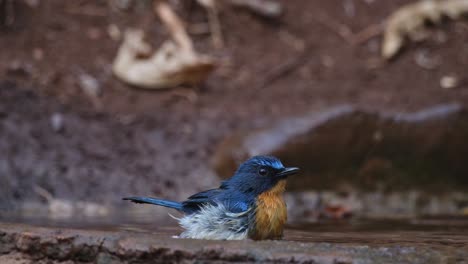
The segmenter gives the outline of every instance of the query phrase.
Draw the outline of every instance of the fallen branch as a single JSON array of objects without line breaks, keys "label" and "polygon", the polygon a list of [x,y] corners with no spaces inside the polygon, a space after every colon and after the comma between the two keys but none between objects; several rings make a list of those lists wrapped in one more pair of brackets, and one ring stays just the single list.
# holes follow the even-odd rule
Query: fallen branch
[{"label": "fallen branch", "polygon": [[356,33],[352,35],[351,40],[354,45],[359,45],[366,42],[371,39],[375,37],[381,35],[384,30],[386,22],[384,20],[383,22],[376,24],[371,25]]},{"label": "fallen branch", "polygon": [[357,33],[353,33],[349,27],[344,24],[337,22],[325,15],[320,15],[314,19],[318,22],[335,33],[348,43],[352,45],[358,45],[363,43],[374,37],[378,36],[384,31],[385,21],[378,24],[374,24],[367,27],[363,29]]}]

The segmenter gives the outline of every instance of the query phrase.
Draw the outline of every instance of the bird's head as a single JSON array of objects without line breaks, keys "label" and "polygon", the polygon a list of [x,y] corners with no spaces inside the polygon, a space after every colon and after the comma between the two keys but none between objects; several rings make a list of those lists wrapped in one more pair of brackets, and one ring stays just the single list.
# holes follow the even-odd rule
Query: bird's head
[{"label": "bird's head", "polygon": [[285,167],[278,158],[270,156],[254,156],[241,164],[235,174],[224,183],[238,190],[245,193],[258,195],[274,188],[281,180],[285,180],[288,176],[298,172],[300,168],[292,167]]}]

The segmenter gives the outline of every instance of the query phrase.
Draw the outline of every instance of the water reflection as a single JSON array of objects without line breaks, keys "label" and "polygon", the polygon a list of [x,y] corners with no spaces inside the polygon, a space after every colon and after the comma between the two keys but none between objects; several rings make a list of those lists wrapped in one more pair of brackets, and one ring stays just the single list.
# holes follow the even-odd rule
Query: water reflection
[{"label": "water reflection", "polygon": [[[290,223],[285,232],[285,240],[307,242],[350,243],[379,245],[390,244],[419,244],[442,245],[463,246],[468,244],[468,217],[433,217],[406,219],[358,219],[327,221],[322,221],[315,223]],[[181,229],[172,221],[136,221],[126,218],[111,218],[112,220],[101,218],[92,219],[86,218],[79,221],[71,220],[53,220],[45,217],[29,218],[9,216],[0,218],[4,222],[11,222],[36,226],[106,231],[113,231],[152,234],[163,237],[172,237],[180,233]]]}]

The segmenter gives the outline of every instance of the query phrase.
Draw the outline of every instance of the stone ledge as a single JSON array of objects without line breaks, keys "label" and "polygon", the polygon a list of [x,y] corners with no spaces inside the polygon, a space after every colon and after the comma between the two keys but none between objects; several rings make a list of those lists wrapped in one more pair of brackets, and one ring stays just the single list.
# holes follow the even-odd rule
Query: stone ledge
[{"label": "stone ledge", "polygon": [[341,234],[319,233],[311,238],[305,237],[311,242],[289,241],[287,239],[301,239],[300,233],[289,231],[284,241],[208,241],[172,238],[168,235],[163,235],[147,232],[143,233],[127,231],[105,231],[36,227],[17,224],[0,223],[0,263],[64,263],[68,262],[91,263],[129,263],[218,262],[249,263],[253,262],[274,263],[415,263],[456,263],[468,259],[467,237],[441,240],[436,236],[428,236],[420,243],[412,242],[412,237],[417,240],[417,235],[374,236],[369,238],[364,234],[357,235],[353,240],[354,234],[346,234],[336,241]]}]

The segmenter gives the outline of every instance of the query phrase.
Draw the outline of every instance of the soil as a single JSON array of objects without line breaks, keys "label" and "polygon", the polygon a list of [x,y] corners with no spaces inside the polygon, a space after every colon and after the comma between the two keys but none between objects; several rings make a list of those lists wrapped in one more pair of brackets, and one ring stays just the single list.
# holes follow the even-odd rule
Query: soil
[{"label": "soil", "polygon": [[[37,198],[34,186],[40,186],[58,197],[86,200],[113,201],[124,194],[132,193],[162,195],[172,198],[182,198],[203,188],[216,186],[218,180],[208,167],[217,142],[236,131],[255,129],[278,119],[301,114],[348,102],[364,108],[390,110],[417,110],[437,104],[454,102],[464,105],[468,104],[468,21],[447,21],[431,28],[429,40],[407,45],[398,57],[386,64],[379,56],[380,36],[359,44],[351,44],[338,34],[339,28],[345,26],[355,33],[379,23],[401,5],[412,1],[397,0],[391,1],[302,1],[296,0],[282,1],[286,13],[279,19],[266,19],[227,6],[222,9],[220,18],[225,42],[223,49],[214,50],[209,34],[192,36],[199,51],[217,56],[221,63],[219,68],[202,86],[150,91],[127,86],[112,76],[111,64],[120,43],[108,35],[109,25],[115,25],[122,31],[128,27],[144,28],[155,48],[167,38],[167,33],[145,0],[124,11],[108,7],[108,1],[70,1],[48,0],[32,8],[22,1],[14,1],[14,20],[11,26],[3,26],[0,32],[0,133],[2,157],[1,173],[7,175],[1,204]],[[189,25],[206,21],[206,12],[195,4],[177,5],[177,9]],[[96,78],[102,90],[100,96],[87,95],[79,85],[79,77],[85,73]],[[439,84],[441,77],[453,75],[461,79],[459,85],[452,89],[442,89]],[[64,121],[64,130],[56,132],[50,127],[54,114],[59,114]],[[430,69],[420,66],[421,57],[430,61]],[[40,161],[43,169],[34,169]]]}]

